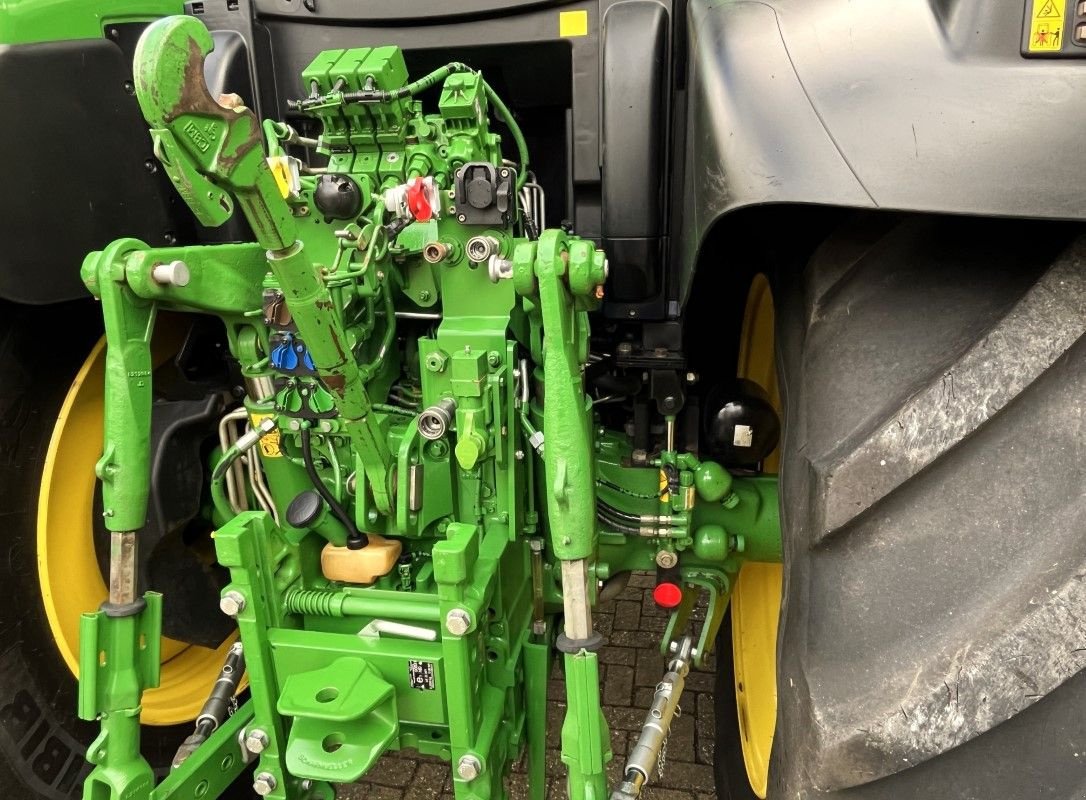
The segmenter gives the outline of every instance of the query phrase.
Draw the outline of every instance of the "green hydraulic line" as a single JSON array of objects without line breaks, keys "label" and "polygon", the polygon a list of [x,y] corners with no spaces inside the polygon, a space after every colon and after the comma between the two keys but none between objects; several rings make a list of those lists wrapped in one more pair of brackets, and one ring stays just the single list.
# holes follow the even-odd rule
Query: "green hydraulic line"
[{"label": "green hydraulic line", "polygon": [[257,427],[245,433],[224,452],[212,472],[210,483],[210,490],[213,504],[216,510],[225,520],[229,520],[237,513],[230,504],[224,486],[225,479],[231,467],[239,457],[256,445],[262,437],[274,431],[278,427],[274,418],[269,416],[264,418]]},{"label": "green hydraulic line", "polygon": [[224,476],[219,478],[212,478],[210,482],[210,490],[212,502],[215,510],[221,517],[224,522],[234,517],[238,513],[231,505],[225,489]]},{"label": "green hydraulic line", "polygon": [[338,89],[323,95],[315,93],[309,97],[299,100],[287,100],[287,107],[293,110],[306,110],[325,105],[346,102],[373,103],[386,103],[416,95],[432,87],[455,73],[473,72],[469,66],[460,62],[451,62],[402,87],[391,90],[383,90],[371,88],[355,92],[343,92]]},{"label": "green hydraulic line", "polygon": [[371,407],[376,411],[392,415],[412,418],[416,416],[415,412],[392,405],[380,403],[376,403]]},{"label": "green hydraulic line", "polygon": [[385,329],[380,346],[373,359],[368,363],[359,367],[359,373],[364,381],[370,380],[380,368],[385,361],[385,357],[395,338],[395,327],[394,323],[395,311],[391,289],[386,278],[382,283],[383,304],[386,318]]},{"label": "green hydraulic line", "polygon": [[527,180],[529,169],[529,156],[526,142],[520,128],[509,109],[488,83],[483,79],[482,84],[487,97],[509,129],[518,151],[519,171],[516,187],[518,191],[523,188]]}]

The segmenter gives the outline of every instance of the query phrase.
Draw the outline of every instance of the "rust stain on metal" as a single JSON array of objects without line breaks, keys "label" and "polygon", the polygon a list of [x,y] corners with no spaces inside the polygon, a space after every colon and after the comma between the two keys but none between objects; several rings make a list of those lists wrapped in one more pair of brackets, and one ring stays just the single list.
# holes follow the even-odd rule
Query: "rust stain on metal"
[{"label": "rust stain on metal", "polygon": [[336,374],[331,374],[322,376],[323,381],[329,390],[333,392],[342,399],[345,394],[345,380],[344,376]]},{"label": "rust stain on metal", "polygon": [[329,330],[329,332],[331,341],[335,348],[336,348],[338,359],[337,363],[346,363],[347,357],[334,327]]},{"label": "rust stain on metal", "polygon": [[[247,125],[248,131],[243,139],[228,152],[221,148],[215,155],[215,161],[221,172],[229,174],[238,163],[255,148],[262,148],[260,127],[253,112],[241,103],[241,98],[236,95],[226,96],[227,102],[225,106],[216,101],[207,90],[203,67],[204,55],[198,42],[191,38],[188,43],[188,53],[179,98],[164,115],[164,122],[170,123],[185,115],[200,115],[219,119],[229,129],[241,123]],[[224,144],[232,138],[228,135],[224,139]]]}]

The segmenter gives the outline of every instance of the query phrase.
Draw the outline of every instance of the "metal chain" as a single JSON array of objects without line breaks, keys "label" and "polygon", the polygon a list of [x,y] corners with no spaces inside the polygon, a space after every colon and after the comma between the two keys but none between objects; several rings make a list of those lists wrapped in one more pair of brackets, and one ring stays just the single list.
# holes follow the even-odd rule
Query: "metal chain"
[{"label": "metal chain", "polygon": [[[669,727],[669,733],[664,739],[662,744],[657,762],[656,772],[659,780],[663,780],[667,754],[667,748],[670,735],[670,725]],[[673,721],[681,717],[682,711],[681,706],[676,706]]]}]

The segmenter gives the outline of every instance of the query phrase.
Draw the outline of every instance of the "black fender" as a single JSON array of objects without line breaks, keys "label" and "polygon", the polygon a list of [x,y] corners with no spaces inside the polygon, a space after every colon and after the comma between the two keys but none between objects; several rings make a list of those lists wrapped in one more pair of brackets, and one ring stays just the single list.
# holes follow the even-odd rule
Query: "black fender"
[{"label": "black fender", "polygon": [[[0,131],[0,151],[5,152],[4,191],[0,196],[0,298],[26,304],[42,305],[89,297],[78,272],[85,255],[125,235],[162,245],[237,239],[244,233],[239,216],[220,229],[199,232],[194,219],[158,166],[146,122],[142,119],[132,88],[132,54],[145,22],[109,24],[104,38],[0,46],[0,103],[5,115]],[[232,31],[215,31],[216,48],[205,68],[211,94],[235,92],[246,98],[252,97],[247,47],[239,34]]]},{"label": "black fender", "polygon": [[792,0],[745,1],[691,0],[687,13],[689,79],[684,169],[690,191],[684,192],[679,261],[681,300],[687,297],[701,246],[717,221],[737,209],[766,204],[807,204],[990,216],[1078,219],[1086,208],[1086,152],[1079,133],[1086,128],[1086,62],[1074,58],[1028,59],[1020,55],[1024,3],[975,0]]}]

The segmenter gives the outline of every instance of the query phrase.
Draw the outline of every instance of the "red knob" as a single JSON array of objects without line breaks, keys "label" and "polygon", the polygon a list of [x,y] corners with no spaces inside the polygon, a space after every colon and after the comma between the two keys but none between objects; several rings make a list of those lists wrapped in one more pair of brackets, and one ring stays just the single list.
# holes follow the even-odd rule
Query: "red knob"
[{"label": "red knob", "polygon": [[682,600],[682,590],[680,586],[671,582],[661,582],[653,589],[653,598],[657,605],[663,608],[674,608],[679,605]]},{"label": "red knob", "polygon": [[434,214],[427,193],[427,189],[424,179],[418,176],[407,184],[406,195],[406,202],[408,209],[415,219],[422,222],[429,221]]}]

